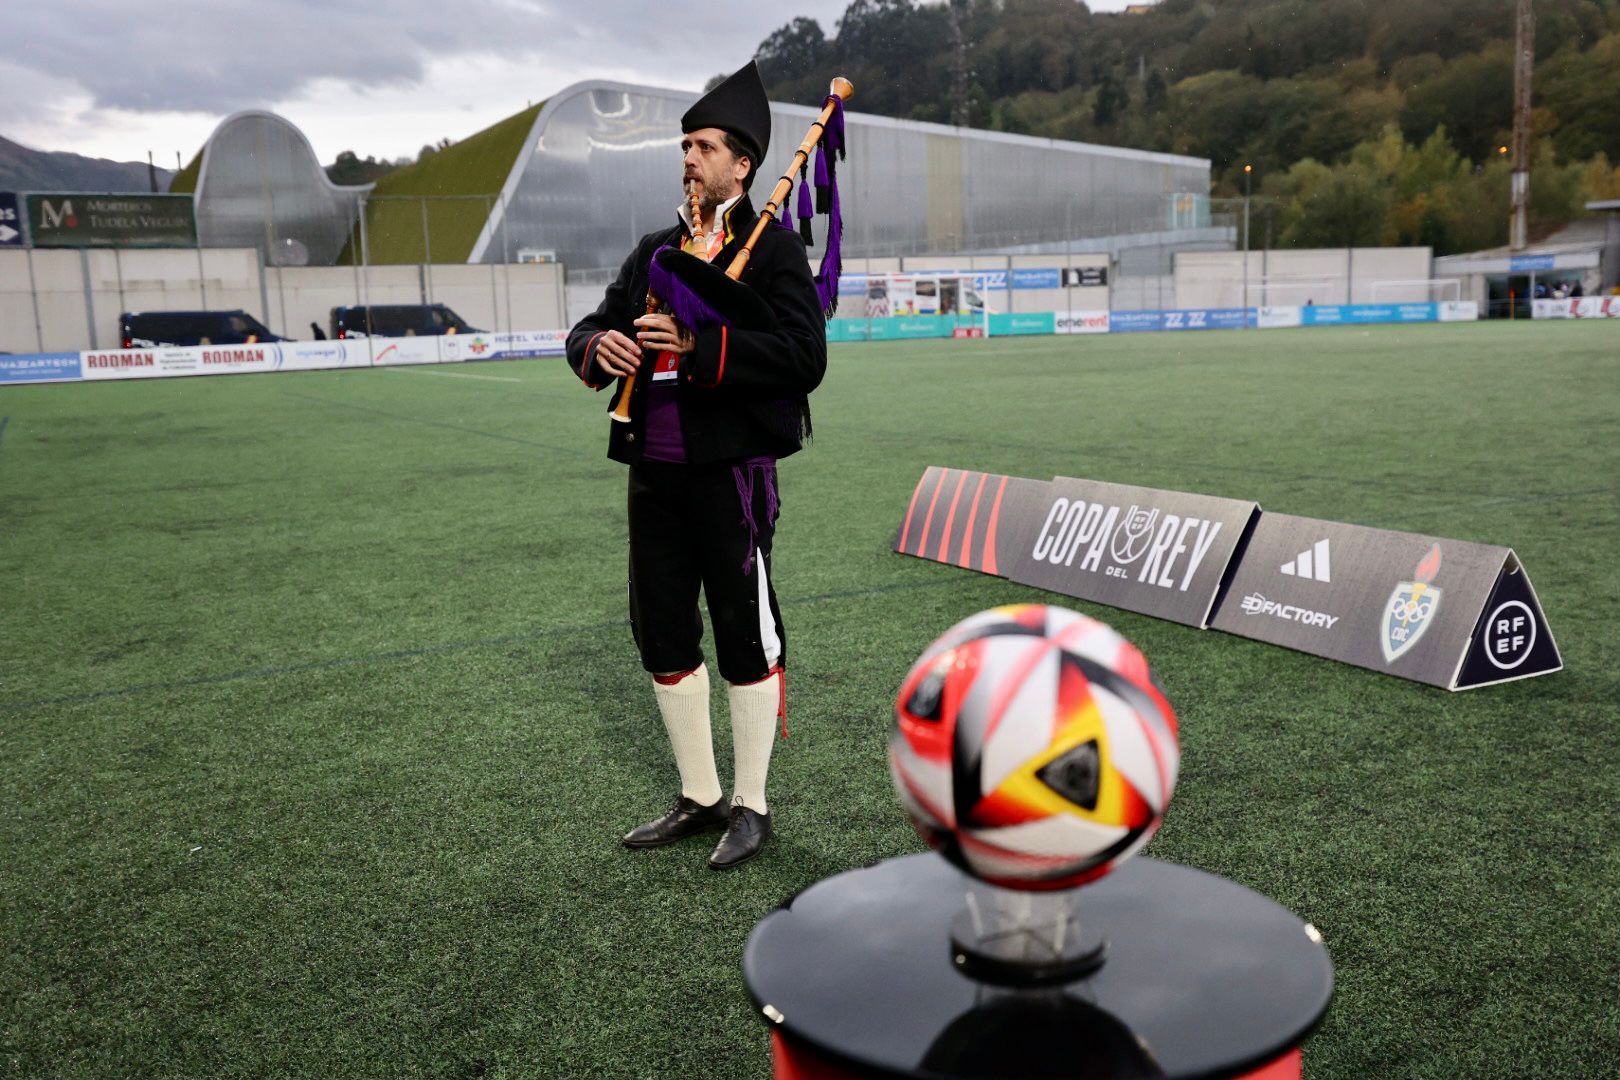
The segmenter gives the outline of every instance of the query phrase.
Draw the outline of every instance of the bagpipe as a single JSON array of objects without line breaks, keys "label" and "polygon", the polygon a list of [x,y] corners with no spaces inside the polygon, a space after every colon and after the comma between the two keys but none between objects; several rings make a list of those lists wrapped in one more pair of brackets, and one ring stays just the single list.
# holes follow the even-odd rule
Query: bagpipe
[{"label": "bagpipe", "polygon": [[[837,306],[842,220],[836,181],[836,161],[845,155],[843,104],[855,91],[848,79],[834,78],[821,111],[796,150],[789,167],[779,179],[742,247],[724,270],[675,247],[665,246],[655,251],[650,269],[646,314],[663,310],[694,332],[722,324],[743,330],[771,327],[776,319],[762,299],[739,280],[767,226],[790,227],[779,219],[798,177],[797,215],[800,233],[807,245],[811,243],[810,222],[817,212],[828,216],[823,257],[814,280],[824,316],[830,318]],[[627,422],[636,374],[624,376],[624,388],[611,415],[614,421]],[[809,170],[810,154],[819,147],[815,163],[815,204],[812,210]],[[704,231],[695,194],[692,206],[694,233],[702,237]]]}]

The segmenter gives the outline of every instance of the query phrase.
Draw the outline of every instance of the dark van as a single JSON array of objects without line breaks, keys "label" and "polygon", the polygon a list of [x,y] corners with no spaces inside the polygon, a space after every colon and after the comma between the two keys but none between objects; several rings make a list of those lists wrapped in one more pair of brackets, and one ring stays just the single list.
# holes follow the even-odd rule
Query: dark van
[{"label": "dark van", "polygon": [[358,305],[333,308],[330,313],[331,338],[340,339],[372,336],[383,337],[434,336],[462,333],[481,333],[485,332],[471,327],[450,308],[442,304],[400,304],[396,305]]},{"label": "dark van", "polygon": [[172,311],[124,313],[120,316],[121,347],[126,349],[165,346],[186,346],[259,343],[287,340],[275,334],[252,316],[240,309],[225,311]]}]

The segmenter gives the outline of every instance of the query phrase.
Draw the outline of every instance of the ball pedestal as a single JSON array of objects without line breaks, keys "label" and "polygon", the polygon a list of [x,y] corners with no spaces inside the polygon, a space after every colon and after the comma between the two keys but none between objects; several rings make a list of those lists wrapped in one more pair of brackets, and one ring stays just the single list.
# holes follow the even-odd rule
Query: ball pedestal
[{"label": "ball pedestal", "polygon": [[1081,925],[1080,890],[1045,892],[1012,891],[965,878],[964,905],[950,924],[949,938],[953,962],[965,976],[985,984],[1016,988],[1052,987],[1091,974],[1103,961],[1107,942],[1092,928]]},{"label": "ball pedestal", "polygon": [[[1332,966],[1316,932],[1278,904],[1229,880],[1140,856],[1088,887],[1018,910],[1018,899],[973,893],[978,915],[964,898],[964,877],[938,856],[921,854],[834,876],[808,887],[756,924],[744,954],[744,980],[772,1032],[777,1080],[826,1080],[856,1076],[949,1077],[1151,1077],[1232,1076],[1299,1077],[1299,1044],[1324,1015],[1332,992]],[[1057,970],[1071,962],[1084,972],[1077,975]]]}]

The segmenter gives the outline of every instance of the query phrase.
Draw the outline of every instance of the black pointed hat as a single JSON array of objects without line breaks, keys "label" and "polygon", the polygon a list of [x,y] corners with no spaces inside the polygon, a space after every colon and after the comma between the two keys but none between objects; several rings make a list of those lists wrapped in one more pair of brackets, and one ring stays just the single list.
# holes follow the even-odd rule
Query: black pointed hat
[{"label": "black pointed hat", "polygon": [[734,136],[753,152],[753,174],[759,171],[770,140],[771,118],[768,99],[756,64],[753,60],[726,78],[696,102],[681,118],[683,134],[707,127],[719,128]]}]

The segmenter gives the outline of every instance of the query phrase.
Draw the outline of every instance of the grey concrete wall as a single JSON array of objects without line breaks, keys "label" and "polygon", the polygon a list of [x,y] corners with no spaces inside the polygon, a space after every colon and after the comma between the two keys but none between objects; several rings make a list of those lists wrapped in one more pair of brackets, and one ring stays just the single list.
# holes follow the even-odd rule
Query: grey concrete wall
[{"label": "grey concrete wall", "polygon": [[1309,301],[1315,304],[1419,302],[1453,298],[1450,290],[1418,283],[1433,277],[1431,248],[1296,249],[1263,251],[1179,251],[1174,259],[1175,306],[1182,308],[1216,308],[1244,306],[1246,277],[1248,306],[1299,306]]},{"label": "grey concrete wall", "polygon": [[0,250],[0,351],[20,353],[114,347],[119,341],[119,315],[136,311],[244,309],[282,336],[301,339],[312,338],[311,321],[327,329],[331,307],[360,303],[416,303],[425,300],[448,304],[473,326],[490,331],[556,329],[567,325],[563,289],[564,269],[560,264],[416,266],[261,268],[256,249],[209,249],[197,250],[104,250]]}]

